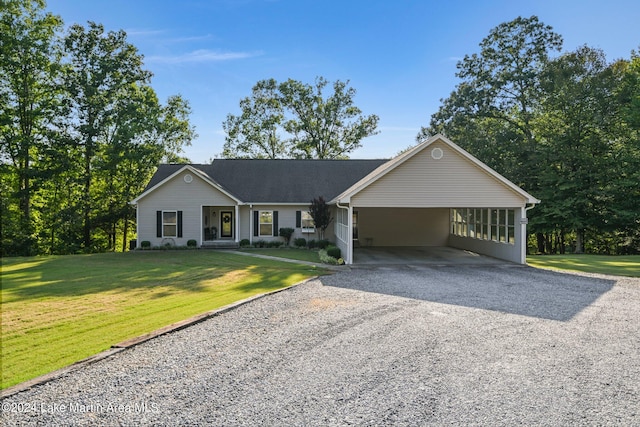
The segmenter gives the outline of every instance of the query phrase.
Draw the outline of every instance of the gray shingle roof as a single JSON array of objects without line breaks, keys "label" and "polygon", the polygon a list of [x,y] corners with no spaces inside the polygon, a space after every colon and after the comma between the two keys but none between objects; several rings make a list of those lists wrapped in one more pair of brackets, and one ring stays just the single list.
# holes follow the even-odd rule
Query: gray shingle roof
[{"label": "gray shingle roof", "polygon": [[[221,159],[214,160],[212,164],[192,164],[191,166],[201,171],[223,187],[228,192],[243,202],[250,203],[309,203],[312,199],[320,196],[329,201],[388,160],[384,159],[368,160],[295,160]],[[179,164],[162,164],[158,169],[147,186],[145,192],[186,165]]]}]

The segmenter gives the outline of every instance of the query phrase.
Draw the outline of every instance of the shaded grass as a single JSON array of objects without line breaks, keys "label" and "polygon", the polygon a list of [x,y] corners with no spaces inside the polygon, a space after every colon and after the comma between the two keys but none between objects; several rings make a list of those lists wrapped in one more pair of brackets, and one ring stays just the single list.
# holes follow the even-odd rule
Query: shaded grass
[{"label": "shaded grass", "polygon": [[640,255],[618,256],[578,254],[572,254],[570,255],[539,255],[527,257],[527,263],[533,267],[594,273],[633,277],[640,277]]},{"label": "shaded grass", "polygon": [[295,260],[314,262],[321,263],[319,256],[317,251],[305,249],[287,248],[246,248],[240,250],[243,252],[254,254],[266,255],[271,256]]},{"label": "shaded grass", "polygon": [[2,342],[1,353],[2,389],[65,366],[109,348],[118,342],[147,333],[164,326],[254,295],[278,289],[324,272],[305,265],[254,258],[217,251],[151,251],[143,252],[21,258],[3,258],[2,263]]}]

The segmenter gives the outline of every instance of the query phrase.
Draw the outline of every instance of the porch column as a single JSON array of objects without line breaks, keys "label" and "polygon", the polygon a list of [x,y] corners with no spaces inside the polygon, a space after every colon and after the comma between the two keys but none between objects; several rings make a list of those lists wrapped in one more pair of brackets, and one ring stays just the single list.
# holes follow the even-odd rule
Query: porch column
[{"label": "porch column", "polygon": [[240,220],[239,211],[239,207],[237,203],[235,206],[235,241],[236,243],[239,242],[239,224]]},{"label": "porch column", "polygon": [[353,264],[353,207],[350,202],[348,209],[348,231],[347,240],[348,254],[346,264]]}]

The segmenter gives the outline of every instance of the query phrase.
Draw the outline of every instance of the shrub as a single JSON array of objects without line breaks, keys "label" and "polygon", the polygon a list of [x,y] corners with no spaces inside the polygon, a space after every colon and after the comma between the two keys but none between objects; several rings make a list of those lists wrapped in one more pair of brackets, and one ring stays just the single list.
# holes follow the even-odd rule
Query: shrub
[{"label": "shrub", "polygon": [[290,242],[290,240],[294,232],[294,228],[285,227],[287,228],[280,228],[279,231],[279,236],[283,237],[285,239],[286,245],[287,246],[289,246]]},{"label": "shrub", "polygon": [[328,264],[338,265],[339,264],[338,259],[328,255],[327,251],[323,249],[322,249],[318,251],[319,259],[320,257],[321,262]]},{"label": "shrub", "polygon": [[141,241],[140,245],[142,249],[147,249],[151,247],[151,245],[150,241]]},{"label": "shrub", "polygon": [[283,242],[277,241],[271,241],[266,244],[267,249],[268,248],[279,248],[281,245],[282,247]]},{"label": "shrub", "polygon": [[307,245],[309,249],[313,249],[317,247],[317,243],[314,239],[308,241]]},{"label": "shrub", "polygon": [[251,244],[249,239],[241,239],[239,243],[240,247],[249,247]]},{"label": "shrub", "polygon": [[328,246],[326,249],[328,255],[336,259],[337,259],[341,258],[341,249],[335,246]]},{"label": "shrub", "polygon": [[320,249],[326,249],[330,246],[330,242],[328,240],[324,239],[317,241],[317,247]]},{"label": "shrub", "polygon": [[259,241],[254,241],[253,246],[256,248],[264,248],[266,246],[266,242],[263,240],[257,240]]},{"label": "shrub", "polygon": [[189,239],[187,242],[187,247],[191,248],[195,248],[197,245],[197,241],[194,239]]},{"label": "shrub", "polygon": [[297,247],[305,247],[307,244],[307,242],[305,238],[296,238],[294,241],[294,245]]}]

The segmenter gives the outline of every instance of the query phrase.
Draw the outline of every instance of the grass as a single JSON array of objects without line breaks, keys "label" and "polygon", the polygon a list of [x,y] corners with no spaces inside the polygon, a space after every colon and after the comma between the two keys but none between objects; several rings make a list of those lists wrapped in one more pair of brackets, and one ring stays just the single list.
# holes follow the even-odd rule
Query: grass
[{"label": "grass", "polygon": [[605,274],[632,277],[640,277],[640,255],[619,256],[576,254],[568,255],[545,255],[527,256],[527,264],[535,267],[553,269]]},{"label": "grass", "polygon": [[267,260],[215,251],[150,251],[119,254],[114,253],[85,255],[24,258],[6,258],[2,260],[1,387],[5,388],[65,366],[109,348],[114,344],[152,331],[164,326],[254,295],[282,288],[323,272],[307,265]]},{"label": "grass", "polygon": [[313,250],[292,248],[248,248],[246,249],[241,249],[242,252],[264,255],[296,260],[321,263],[318,252]]}]

